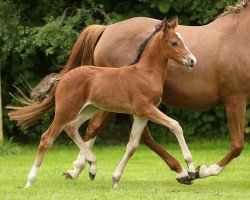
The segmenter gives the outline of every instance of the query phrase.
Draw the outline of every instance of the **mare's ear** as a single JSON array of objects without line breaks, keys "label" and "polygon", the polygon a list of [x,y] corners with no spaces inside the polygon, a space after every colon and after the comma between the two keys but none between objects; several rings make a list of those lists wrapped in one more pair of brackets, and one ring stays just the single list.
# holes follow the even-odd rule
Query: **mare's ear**
[{"label": "mare's ear", "polygon": [[178,26],[178,17],[176,15],[176,17],[170,24],[171,28],[174,29]]}]

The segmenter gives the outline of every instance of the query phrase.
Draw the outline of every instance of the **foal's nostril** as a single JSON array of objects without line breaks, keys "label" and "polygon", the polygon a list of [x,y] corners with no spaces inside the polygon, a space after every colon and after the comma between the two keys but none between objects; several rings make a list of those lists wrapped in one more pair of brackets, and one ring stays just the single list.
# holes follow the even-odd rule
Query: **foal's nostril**
[{"label": "foal's nostril", "polygon": [[195,65],[193,64],[195,63],[193,59],[191,59],[190,63],[191,61],[191,65]]}]

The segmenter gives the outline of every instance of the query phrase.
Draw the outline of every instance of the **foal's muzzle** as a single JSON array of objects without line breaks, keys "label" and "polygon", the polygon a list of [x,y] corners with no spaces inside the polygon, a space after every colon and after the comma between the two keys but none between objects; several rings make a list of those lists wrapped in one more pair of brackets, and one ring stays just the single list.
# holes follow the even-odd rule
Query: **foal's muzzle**
[{"label": "foal's muzzle", "polygon": [[197,59],[192,55],[190,55],[186,57],[184,63],[189,69],[192,69],[195,65],[197,61]]}]

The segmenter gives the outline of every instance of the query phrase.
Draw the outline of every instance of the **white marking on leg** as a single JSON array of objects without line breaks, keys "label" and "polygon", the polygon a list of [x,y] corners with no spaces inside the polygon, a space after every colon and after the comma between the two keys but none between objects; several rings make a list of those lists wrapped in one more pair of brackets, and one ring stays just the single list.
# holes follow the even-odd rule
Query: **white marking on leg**
[{"label": "white marking on leg", "polygon": [[134,120],[132,127],[130,138],[126,148],[126,151],[123,157],[115,171],[113,175],[113,187],[116,188],[118,187],[118,184],[126,165],[131,157],[135,151],[139,143],[142,132],[148,120],[140,118],[136,116],[133,116]]},{"label": "white marking on leg", "polygon": [[212,164],[214,165],[209,165],[211,166],[207,167],[204,165],[201,166],[199,170],[199,174],[200,178],[205,178],[211,176],[216,176],[220,174],[220,173],[223,169],[223,167],[221,167],[217,164]]},{"label": "white marking on leg", "polygon": [[[84,153],[83,153],[80,151],[77,158],[73,163],[73,165],[74,169],[72,170],[67,170],[67,174],[68,172],[73,179],[74,179],[78,178],[81,172],[83,171],[87,164],[87,161],[85,157]],[[89,148],[93,148],[92,147],[95,141],[96,137],[93,138],[86,142],[86,144]]]},{"label": "white marking on leg", "polygon": [[177,179],[181,179],[181,178],[189,176],[187,170],[182,167],[182,172],[178,173],[176,177]]},{"label": "white marking on leg", "polygon": [[32,186],[37,176],[39,168],[37,168],[37,167],[33,165],[33,166],[29,174],[28,173],[28,178],[25,188],[28,188]]},{"label": "white marking on leg", "polygon": [[[94,106],[89,106],[85,107],[84,108],[85,104],[79,113],[76,119],[67,125],[66,131],[79,148],[86,158],[86,159],[90,164],[91,165],[90,169],[90,173],[94,174],[95,176],[96,172],[96,158],[92,151],[91,150],[86,144],[80,136],[78,130],[81,124],[82,124],[86,121],[91,118],[98,112],[99,112],[99,109]],[[80,159],[82,159],[82,157],[80,154]],[[74,178],[76,175],[73,174]]]},{"label": "white marking on leg", "polygon": [[172,120],[171,125],[172,123],[172,129],[171,131],[175,134],[181,148],[184,159],[187,164],[188,168],[188,171],[191,172],[195,173],[195,168],[193,164],[192,157],[192,156],[185,141],[182,128],[181,127],[178,122],[170,118]]}]

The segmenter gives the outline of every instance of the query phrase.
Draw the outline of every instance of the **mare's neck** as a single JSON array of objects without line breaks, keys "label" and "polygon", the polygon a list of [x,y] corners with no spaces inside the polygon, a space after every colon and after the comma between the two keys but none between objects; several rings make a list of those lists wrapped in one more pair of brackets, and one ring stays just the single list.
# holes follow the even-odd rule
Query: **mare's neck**
[{"label": "mare's neck", "polygon": [[161,31],[158,33],[153,37],[144,51],[138,63],[137,64],[138,68],[144,72],[146,72],[148,77],[152,78],[158,81],[161,81],[163,86],[165,81],[167,72],[168,59],[164,57],[163,53],[161,36],[162,32]]}]

